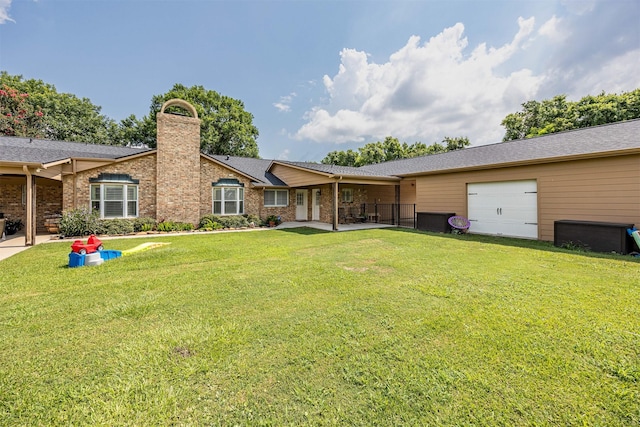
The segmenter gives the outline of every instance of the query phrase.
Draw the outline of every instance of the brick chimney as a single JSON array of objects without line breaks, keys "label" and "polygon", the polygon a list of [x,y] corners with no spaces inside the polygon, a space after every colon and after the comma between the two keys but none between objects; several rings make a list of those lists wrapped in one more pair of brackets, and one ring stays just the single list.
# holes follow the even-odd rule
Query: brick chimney
[{"label": "brick chimney", "polygon": [[[199,223],[200,205],[200,121],[194,107],[186,101],[178,99],[173,99],[164,103],[160,111],[157,115],[157,178],[156,217],[157,221],[166,220],[185,222],[195,224]],[[173,114],[165,113],[165,109],[172,106],[179,107],[189,113],[191,117]]]}]

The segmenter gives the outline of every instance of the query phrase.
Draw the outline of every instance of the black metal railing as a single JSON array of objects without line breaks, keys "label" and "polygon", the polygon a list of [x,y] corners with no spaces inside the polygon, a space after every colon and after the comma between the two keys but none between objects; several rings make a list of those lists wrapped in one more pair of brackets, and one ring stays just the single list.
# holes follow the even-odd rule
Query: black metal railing
[{"label": "black metal railing", "polygon": [[416,219],[415,204],[393,204],[365,203],[358,206],[346,206],[339,208],[339,222],[370,222],[393,225],[401,227],[415,228],[416,224]]}]

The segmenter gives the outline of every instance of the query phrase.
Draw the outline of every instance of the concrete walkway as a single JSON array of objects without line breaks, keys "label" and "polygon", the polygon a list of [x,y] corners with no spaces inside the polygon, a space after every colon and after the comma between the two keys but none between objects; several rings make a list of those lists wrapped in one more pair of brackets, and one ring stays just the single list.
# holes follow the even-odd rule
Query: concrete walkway
[{"label": "concrete walkway", "polygon": [[[297,222],[285,222],[277,226],[275,229],[295,228],[304,227],[314,228],[319,230],[332,231],[332,224],[315,221],[303,221]],[[393,225],[376,223],[352,223],[350,224],[338,224],[338,231],[349,231],[369,229],[397,227]]]},{"label": "concrete walkway", "polygon": [[[24,232],[19,232],[13,235],[7,236],[5,240],[0,240],[0,261],[29,248],[29,246],[25,246],[25,236]],[[36,245],[51,240],[52,236],[48,234],[46,235],[36,235]]]},{"label": "concrete walkway", "polygon": [[[29,246],[25,246],[25,236],[23,231],[10,236],[6,236],[6,240],[0,240],[0,261],[25,250],[29,249]],[[306,227],[328,231],[332,231],[332,224],[324,223],[316,221],[303,221],[299,222],[285,222],[274,228],[261,228],[237,230],[231,230],[197,233],[197,234],[246,231],[271,230]],[[392,225],[373,223],[354,223],[352,224],[339,224],[339,229],[336,231],[348,231],[379,228],[396,227]],[[76,238],[63,240],[59,239],[57,235],[44,234],[36,236],[36,244],[65,241],[72,242]],[[123,236],[100,236],[101,240],[129,238],[139,238],[162,237],[168,235],[161,233],[159,234],[150,234]],[[170,233],[171,236],[193,234],[195,233]]]}]

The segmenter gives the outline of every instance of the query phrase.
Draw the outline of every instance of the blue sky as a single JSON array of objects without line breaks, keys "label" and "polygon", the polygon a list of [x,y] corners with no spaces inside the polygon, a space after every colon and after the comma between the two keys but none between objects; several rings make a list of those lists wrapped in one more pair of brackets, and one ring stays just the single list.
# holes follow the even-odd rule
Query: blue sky
[{"label": "blue sky", "polygon": [[15,75],[43,80],[63,92],[90,99],[107,116],[118,121],[132,114],[141,117],[148,114],[152,96],[165,93],[176,83],[200,86],[243,101],[260,132],[258,143],[262,158],[319,161],[330,151],[351,149],[392,136],[409,143],[419,141],[430,144],[448,137],[467,136],[474,146],[501,141],[504,131],[500,124],[505,115],[519,110],[522,102],[565,94],[574,101],[588,94],[622,92],[640,88],[640,2],[636,0],[568,0],[504,1],[490,0],[360,1],[340,0],[318,1],[110,0],[0,0],[0,69]]}]

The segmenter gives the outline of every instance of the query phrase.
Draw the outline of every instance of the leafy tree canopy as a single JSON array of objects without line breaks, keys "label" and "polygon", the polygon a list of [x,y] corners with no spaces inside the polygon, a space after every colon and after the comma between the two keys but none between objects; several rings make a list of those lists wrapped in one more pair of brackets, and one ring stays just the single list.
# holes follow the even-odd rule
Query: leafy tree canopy
[{"label": "leafy tree canopy", "polygon": [[25,131],[49,139],[86,142],[93,143],[107,144],[111,143],[110,135],[116,128],[115,122],[100,113],[101,108],[93,104],[86,98],[81,99],[72,94],[58,93],[54,86],[35,79],[23,80],[22,76],[12,76],[3,70],[0,74],[0,85],[28,95],[24,100],[24,106],[31,110],[42,112],[42,128],[37,130]]},{"label": "leafy tree canopy", "polygon": [[522,110],[508,115],[504,118],[501,124],[505,127],[506,131],[503,141],[527,138],[568,130],[593,126],[633,119],[640,118],[640,88],[620,95],[602,93],[596,96],[588,95],[576,102],[567,101],[566,95],[559,95],[547,100],[539,101],[528,101],[522,104]]},{"label": "leafy tree canopy", "polygon": [[[120,126],[123,140],[129,140],[155,147],[156,143],[156,116],[165,102],[171,99],[177,98],[185,100],[194,105],[201,123],[201,150],[208,154],[222,154],[258,158],[258,148],[256,140],[259,134],[258,130],[253,124],[253,115],[246,111],[241,101],[225,96],[201,86],[187,87],[176,83],[173,88],[165,94],[153,96],[149,115],[138,121],[133,115],[123,121]],[[174,107],[170,107],[166,112],[173,112]]]},{"label": "leafy tree canopy", "polygon": [[462,149],[470,145],[468,138],[464,137],[459,137],[455,138],[445,137],[441,143],[435,143],[428,146],[424,143],[418,142],[410,145],[405,142],[401,144],[398,139],[388,136],[381,143],[380,141],[367,144],[355,151],[350,149],[345,151],[332,151],[320,162],[324,164],[330,164],[344,166],[352,166],[357,167],[372,164],[395,160],[445,152]]},{"label": "leafy tree canopy", "polygon": [[43,115],[42,111],[33,107],[27,100],[30,94],[21,92],[6,85],[0,86],[0,134],[8,136],[17,136],[41,138],[44,134]]},{"label": "leafy tree canopy", "polygon": [[9,90],[28,95],[20,98],[22,104],[18,107],[10,96],[0,97],[1,106],[5,114],[24,110],[19,127],[15,120],[15,115],[11,121],[2,119],[2,134],[16,134],[14,128],[22,134],[50,139],[116,145],[146,145],[150,147],[156,147],[156,116],[165,101],[176,97],[190,102],[196,109],[201,122],[201,149],[207,154],[224,154],[251,157],[258,157],[257,139],[259,131],[253,124],[253,115],[246,111],[242,102],[199,86],[186,87],[177,83],[167,94],[152,96],[149,115],[139,119],[133,114],[118,123],[100,113],[101,107],[95,105],[87,98],[79,98],[72,94],[58,93],[54,86],[35,79],[24,80],[21,76],[13,76],[2,70],[0,74],[0,88],[4,87],[6,94]]}]

